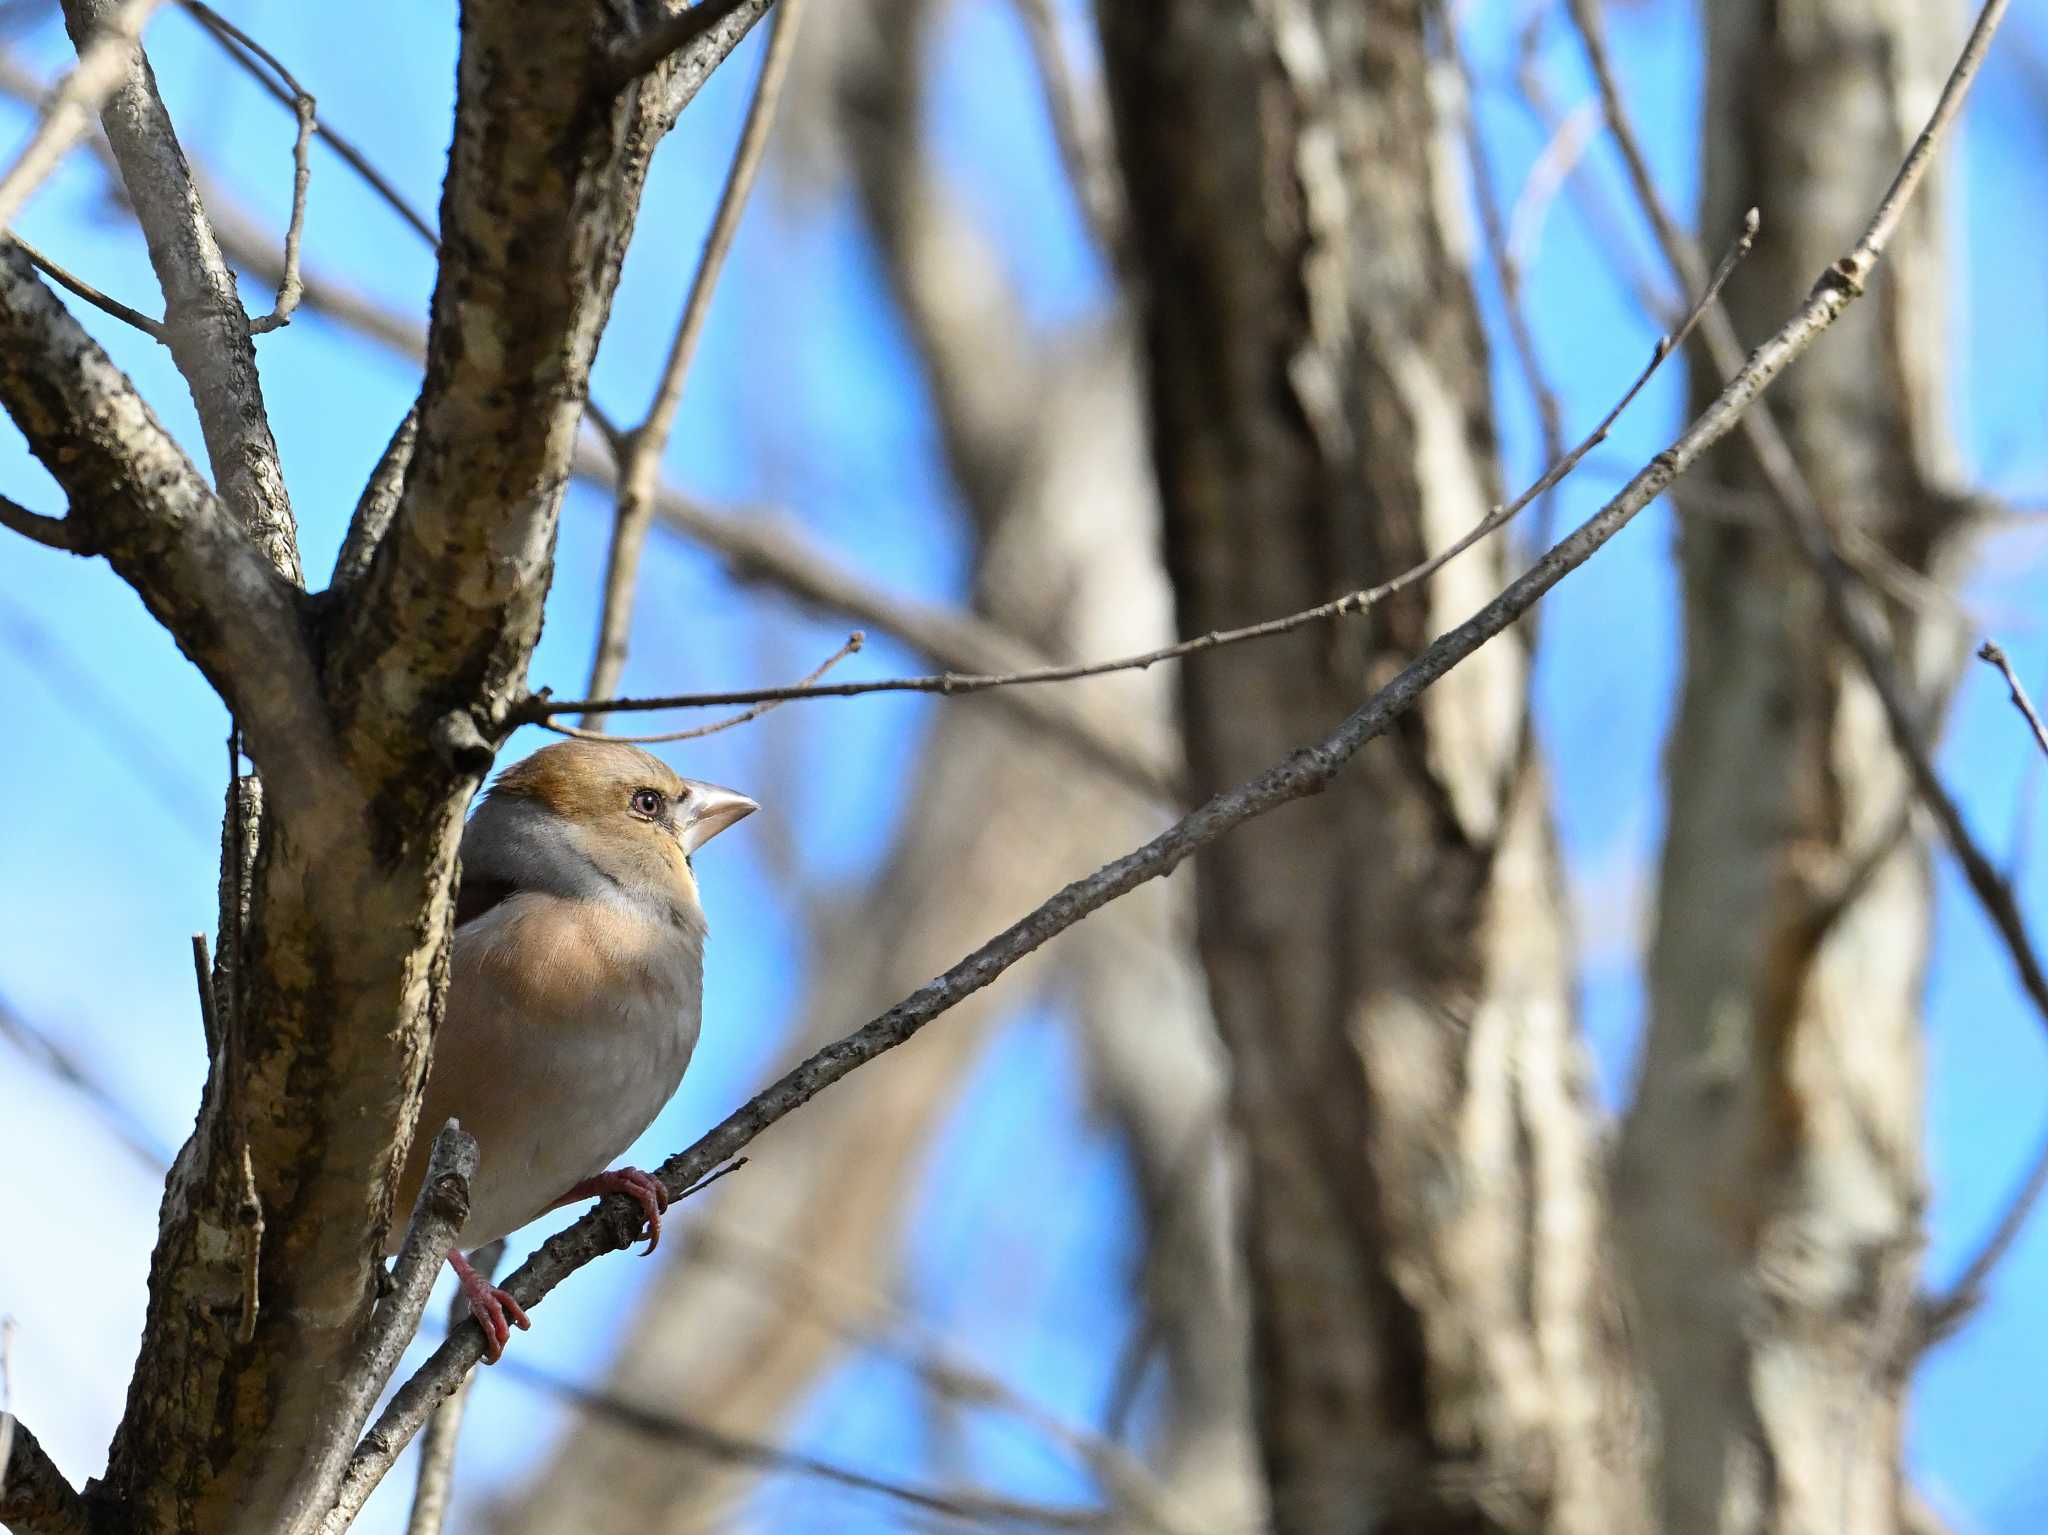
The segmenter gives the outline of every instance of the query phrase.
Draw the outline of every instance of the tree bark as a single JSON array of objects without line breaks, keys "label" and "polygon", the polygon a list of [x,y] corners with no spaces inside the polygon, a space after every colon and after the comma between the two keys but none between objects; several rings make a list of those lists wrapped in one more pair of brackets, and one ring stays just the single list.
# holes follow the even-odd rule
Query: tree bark
[{"label": "tree bark", "polygon": [[[1663,1440],[1657,1507],[1671,1535],[1893,1532],[1908,1522],[1902,1431],[1926,1184],[1922,1158],[1920,1001],[1932,899],[1926,855],[1907,828],[1913,792],[1871,690],[1829,629],[1819,588],[1769,512],[1765,479],[1747,445],[1727,444],[1704,467],[1724,505],[1754,504],[1756,517],[1687,515],[1679,529],[1686,620],[1683,693],[1666,760],[1671,803],[1649,980],[1651,1020],[1639,1087],[1621,1137],[1616,1196]],[[1955,8],[1945,0],[1740,0],[1708,7],[1703,230],[1726,230],[1757,205],[1763,232],[1725,297],[1743,338],[1762,335],[1854,237],[1918,129],[1953,59]],[[1953,572],[1961,525],[1943,422],[1945,272],[1938,200],[1924,197],[1910,208],[1867,305],[1781,383],[1771,405],[1818,503],[1847,547],[1924,577]],[[1869,597],[1904,680],[1938,699],[1957,637],[1922,608]],[[1700,375],[1695,395],[1710,397],[1719,381]]]},{"label": "tree bark", "polygon": [[[1532,1530],[1611,1532],[1641,1528],[1640,1475],[1605,1248],[1590,1107],[1570,1002],[1556,853],[1525,717],[1526,645],[1511,632],[1451,676],[1329,792],[1201,855],[1197,878],[1200,946],[1234,1077],[1235,1126],[1246,1147],[1257,1422],[1277,1530]],[[1497,496],[1484,346],[1464,268],[1458,197],[1434,108],[1422,5],[1144,3],[1104,6],[1103,36],[1148,319],[1154,446],[1181,631],[1189,635],[1305,607],[1403,570],[1478,522]],[[1342,714],[1500,583],[1499,551],[1479,550],[1354,626],[1300,634],[1190,662],[1182,689],[1191,772],[1199,791],[1237,780]]]}]

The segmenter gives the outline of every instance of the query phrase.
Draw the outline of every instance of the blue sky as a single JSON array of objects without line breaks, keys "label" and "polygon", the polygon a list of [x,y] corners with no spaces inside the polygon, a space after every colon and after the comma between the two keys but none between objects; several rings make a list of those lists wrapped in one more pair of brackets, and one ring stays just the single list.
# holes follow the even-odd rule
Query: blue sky
[{"label": "blue sky", "polygon": [[[0,861],[0,999],[85,1058],[155,1141],[172,1147],[189,1128],[203,1068],[186,941],[212,924],[213,854],[226,719],[208,690],[109,570],[9,539],[0,544],[0,661],[17,747],[0,755],[0,795],[14,809]],[[879,585],[940,600],[961,595],[965,557],[921,388],[852,207],[792,193],[771,176],[742,227],[665,464],[670,480],[717,503],[778,505]],[[1020,1009],[968,1085],[929,1165],[905,1257],[906,1300],[951,1345],[1064,1418],[1098,1418],[1130,1316],[1131,1192],[1115,1146],[1089,1121],[1070,1040],[1059,1016]],[[1678,655],[1669,519],[1660,508],[1621,536],[1547,603],[1537,702],[1581,917],[1584,1019],[1610,1102],[1623,1093],[1642,1009],[1635,939],[1663,817],[1659,763]],[[685,771],[744,787],[774,764],[778,817],[803,853],[803,891],[778,890],[744,833],[720,841],[702,865],[714,936],[704,1045],[681,1093],[637,1149],[650,1162],[690,1140],[756,1086],[799,990],[800,902],[866,870],[885,848],[929,702],[884,698],[809,706],[677,751]],[[74,1476],[98,1469],[139,1333],[159,1182],[85,1104],[0,1043],[0,1166],[48,1171],[0,1181],[0,1309],[19,1318],[14,1371],[20,1409]],[[2044,117],[2016,46],[2043,47],[2039,18],[2020,14],[1979,84],[1949,181],[1957,233],[1955,425],[1974,483],[2030,510],[2047,506],[2048,292],[2038,262]],[[1997,1212],[2048,1121],[2048,1051],[1978,915],[1945,865],[1929,1000],[1930,1274],[1950,1273]],[[1103,275],[1062,186],[1013,12],[998,0],[959,0],[941,33],[931,108],[945,172],[1002,250],[1034,322],[1087,324],[1105,302]],[[1922,1484],[1964,1531],[2034,1530],[2048,1506],[2032,1387],[2048,1370],[2048,1236],[2033,1231],[2005,1266],[1985,1313],[1927,1363],[1916,1386],[1912,1455]],[[374,0],[349,14],[245,0],[226,10],[267,42],[419,207],[434,208],[449,129],[454,38],[448,11]],[[308,315],[258,345],[310,573],[324,577],[358,488],[417,384],[412,368]],[[616,416],[639,412],[696,253],[758,54],[758,38],[713,81],[659,157],[593,390]],[[832,649],[845,633],[726,582],[715,562],[660,534],[647,559],[628,688],[666,691],[784,680]],[[1087,1499],[1088,1479],[1014,1426],[976,1419],[961,1449],[927,1443],[916,1382],[898,1362],[854,1360],[822,1383],[791,1429],[803,1449],[916,1480],[959,1452],[993,1488],[1034,1499]],[[1574,432],[1590,425],[1642,363],[1653,337],[1568,198],[1553,208],[1529,279],[1531,323]],[[228,70],[183,15],[166,12],[148,40],[187,145],[281,229],[289,187],[289,117]],[[1669,202],[1688,208],[1696,186],[1697,31],[1688,7],[1615,6],[1615,49]],[[423,314],[433,274],[428,252],[366,190],[317,155],[306,246],[317,262],[406,312]],[[1993,677],[1967,675],[1941,762],[1988,845],[2013,848],[2017,807],[2042,774]],[[90,280],[149,309],[154,290],[140,240],[105,200],[99,170],[77,156],[30,205],[23,232]],[[595,1379],[648,1268],[614,1257],[564,1287],[517,1346],[531,1363],[566,1379]],[[588,665],[609,507],[572,490],[534,683],[575,689]],[[566,1416],[553,1398],[500,1375],[477,1391],[458,1505],[473,1514],[535,1461]],[[1971,608],[2048,693],[2048,642],[2035,617],[2044,539],[2023,525],[1989,543],[1966,591]],[[1546,136],[1507,92],[1513,38],[1474,7],[1480,119],[1508,203]],[[1683,384],[1668,370],[1561,495],[1560,519],[1582,518],[1675,429]],[[753,1517],[784,1529],[897,1527],[888,1505],[784,1477],[768,1484]],[[159,349],[88,312],[87,319],[183,441],[199,440],[182,386]],[[1538,468],[1533,415],[1503,346],[1494,358],[1511,480]],[[0,491],[49,512],[62,501],[10,429],[0,432]],[[1556,30],[1543,58],[1554,96],[1575,105],[1588,89],[1569,37]],[[1028,1146],[1057,1193],[1018,1202],[1005,1175]],[[362,1527],[398,1528],[411,1475],[403,1466]],[[843,674],[881,675],[913,664],[880,636]],[[14,45],[52,71],[62,36],[45,24]],[[2039,859],[2016,847],[2026,895],[2041,903]],[[1604,150],[1594,160],[1618,209],[1628,202]],[[5,107],[0,143],[18,143],[29,119]]]}]

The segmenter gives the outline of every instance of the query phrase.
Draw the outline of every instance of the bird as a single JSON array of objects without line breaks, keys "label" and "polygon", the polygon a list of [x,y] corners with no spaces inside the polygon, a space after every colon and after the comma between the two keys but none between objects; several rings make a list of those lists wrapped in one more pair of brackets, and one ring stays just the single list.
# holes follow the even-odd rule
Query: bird
[{"label": "bird", "polygon": [[[659,1181],[637,1167],[610,1167],[676,1092],[700,1034],[705,923],[692,858],[713,837],[760,807],[743,793],[679,775],[653,754],[623,743],[577,738],[545,747],[500,773],[463,829],[446,1008],[435,1037],[416,1134],[395,1192],[398,1210],[413,1207],[436,1130],[452,1117],[478,1142],[468,1216],[447,1256],[495,1363],[516,1326],[530,1328],[530,1318],[508,1291],[491,1284],[464,1256],[563,1204],[622,1192],[640,1203],[651,1254],[669,1198]],[[387,1250],[395,1253],[403,1232],[393,1231]]]}]

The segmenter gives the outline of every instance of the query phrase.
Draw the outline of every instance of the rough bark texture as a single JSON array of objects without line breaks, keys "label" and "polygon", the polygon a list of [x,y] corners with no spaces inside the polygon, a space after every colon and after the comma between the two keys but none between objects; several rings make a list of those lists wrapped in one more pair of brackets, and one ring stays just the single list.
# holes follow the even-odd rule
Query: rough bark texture
[{"label": "rough bark texture", "polygon": [[[1926,1193],[1922,1162],[1920,994],[1931,900],[1926,859],[1902,818],[1913,794],[1872,694],[1829,630],[1819,588],[1759,501],[1755,519],[1695,516],[1681,522],[1686,644],[1683,696],[1668,753],[1670,812],[1651,969],[1651,1025],[1640,1084],[1620,1145],[1617,1197],[1661,1427],[1660,1519],[1671,1535],[1892,1532],[1908,1518],[1902,1469],[1906,1352]],[[1762,335],[1855,235],[1919,127],[1953,58],[1955,9],[1947,0],[1746,0],[1709,7],[1703,230],[1730,229],[1755,204],[1763,234],[1726,296],[1742,337]],[[1866,304],[1780,384],[1772,405],[1821,508],[1843,535],[1917,572],[1939,574],[1959,552],[1942,415],[1944,278],[1937,199],[1914,205]],[[1872,599],[1903,677],[1935,697],[1946,624]],[[1766,485],[1746,445],[1723,447],[1706,470],[1720,487],[1760,498]]]},{"label": "rough bark texture", "polygon": [[[1446,679],[1332,790],[1204,853],[1198,871],[1199,935],[1215,1010],[1235,1074],[1235,1120],[1246,1147],[1257,1420],[1279,1531],[1545,1529],[1611,1533],[1639,1527],[1638,1437],[1626,1413],[1580,1053],[1572,1027],[1555,855],[1524,715],[1525,650],[1510,634]],[[1148,316],[1155,446],[1181,631],[1191,634],[1305,606],[1397,573],[1478,521],[1496,496],[1484,346],[1466,280],[1455,185],[1438,135],[1421,5],[1150,3],[1104,6],[1103,33]],[[1188,752],[1198,791],[1237,780],[1339,716],[1499,583],[1498,555],[1479,552],[1359,624],[1203,658],[1183,673]]]},{"label": "rough bark texture", "polygon": [[[695,85],[681,65],[620,93],[603,52],[619,22],[610,7],[498,2],[464,7],[455,145],[443,203],[444,242],[416,440],[382,538],[355,540],[364,564],[346,599],[316,607],[298,587],[296,553],[240,323],[232,292],[144,62],[138,62],[104,119],[174,309],[190,310],[196,359],[177,354],[197,398],[224,495],[217,501],[118,374],[12,250],[0,254],[0,394],[72,501],[77,549],[106,555],[213,681],[235,713],[265,789],[246,895],[229,880],[223,925],[220,1047],[194,1134],[180,1153],[165,1194],[143,1346],[105,1477],[87,1492],[96,1531],[279,1531],[317,1522],[354,1435],[338,1385],[360,1371],[395,1167],[404,1154],[445,966],[448,888],[461,821],[537,638],[562,489],[586,382],[651,150]],[[742,30],[761,10],[756,2],[721,25]],[[95,6],[79,0],[73,26],[88,25]]]}]

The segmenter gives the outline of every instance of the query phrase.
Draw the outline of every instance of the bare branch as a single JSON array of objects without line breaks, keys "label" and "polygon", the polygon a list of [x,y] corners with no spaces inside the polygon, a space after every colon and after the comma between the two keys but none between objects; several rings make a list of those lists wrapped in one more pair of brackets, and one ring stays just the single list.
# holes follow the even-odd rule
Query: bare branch
[{"label": "bare branch", "polygon": [[2025,1176],[1991,1231],[1955,1280],[1943,1293],[1923,1299],[1919,1306],[1918,1326],[1908,1338],[1916,1352],[1929,1348],[1952,1335],[1983,1300],[1985,1287],[1996,1268],[2012,1250],[2044,1192],[2048,1192],[2048,1136],[2044,1136]]},{"label": "bare branch", "polygon": [[[653,513],[660,463],[672,432],[687,377],[716,286],[761,165],[793,53],[804,0],[784,0],[772,24],[770,38],[737,148],[653,400],[642,423],[625,436],[615,523],[607,562],[597,645],[587,692],[597,697],[616,689],[626,658],[641,555]],[[585,730],[602,731],[604,715],[592,712],[580,722]]]},{"label": "bare branch", "polygon": [[181,0],[182,5],[220,42],[225,50],[274,92],[281,91],[298,124],[293,147],[294,180],[292,202],[284,241],[283,270],[272,312],[249,323],[252,334],[266,334],[286,325],[302,298],[304,289],[300,271],[300,254],[310,176],[310,142],[318,126],[316,100],[279,60],[248,34],[199,0]]},{"label": "bare branch", "polygon": [[[1853,304],[1896,223],[1899,209],[1924,176],[1931,148],[1949,123],[1980,64],[2005,0],[1991,0],[1920,138],[1861,238],[1680,436],[1636,475],[1622,491],[1469,619],[1438,637],[1383,688],[1324,737],[1201,805],[1145,845],[1073,882],[940,976],[859,1030],[827,1046],[760,1093],[691,1147],[665,1161],[657,1174],[671,1191],[686,1187],[823,1090],[906,1040],[964,998],[990,985],[1018,961],[1116,898],[1177,868],[1188,857],[1242,823],[1328,787],[1352,756],[1384,732],[1438,680],[1509,626],[1624,527],[1738,424],[1762,391]],[[430,1413],[482,1356],[481,1334],[472,1328],[448,1339],[400,1389],[353,1457],[345,1487],[367,1494]],[[550,1239],[506,1284],[529,1311],[572,1271],[630,1239],[620,1222],[593,1213]]]},{"label": "bare branch", "polygon": [[[469,1384],[468,1380],[440,1406],[422,1434],[416,1488],[407,1526],[407,1535],[439,1535],[445,1523],[452,1492],[454,1462]],[[487,1283],[494,1278],[504,1256],[505,1242],[500,1238],[472,1256],[472,1267]],[[450,1331],[470,1318],[467,1297],[458,1286],[451,1297],[449,1312]]]},{"label": "bare branch", "polygon": [[75,511],[64,522],[70,547],[105,556],[196,663],[270,757],[301,786],[322,780],[328,734],[298,618],[298,594],[228,518],[222,506],[117,368],[41,282],[24,252],[0,246],[0,397],[36,454],[68,493]]},{"label": "bare branch", "polygon": [[[237,64],[300,119],[300,144],[315,130],[340,158],[431,247],[439,246],[433,227],[347,137],[318,117],[313,97],[302,88],[283,64],[248,34],[199,0],[180,0],[186,10],[196,18]],[[304,162],[295,148],[295,168],[302,177]],[[295,210],[304,198],[295,178]],[[286,271],[292,270],[288,235]],[[277,284],[282,294],[284,282]]]},{"label": "bare branch", "polygon": [[[249,327],[231,272],[220,253],[147,59],[138,48],[128,56],[122,76],[101,109],[102,122],[164,294],[163,338],[188,384],[221,498],[280,573],[295,584],[304,582],[289,499],[265,411]],[[66,25],[78,45],[116,21],[116,0],[64,0]]]},{"label": "bare branch", "polygon": [[696,54],[707,41],[714,46],[731,31],[728,24],[738,19],[740,35],[766,10],[773,0],[703,0],[698,4],[668,16],[658,27],[627,41],[615,51],[611,60],[611,84],[619,89],[660,67],[673,55],[689,47]]},{"label": "bare branch", "polygon": [[56,518],[35,512],[6,497],[0,497],[0,524],[37,543],[56,550],[80,555],[91,553],[83,524],[66,518]]},{"label": "bare branch", "polygon": [[37,269],[74,295],[160,342],[165,339],[161,323],[104,293],[58,265],[19,235],[13,235],[12,239],[28,256]]},{"label": "bare branch", "polygon": [[1094,1530],[1111,1523],[1102,1511],[1090,1508],[1067,1508],[950,1489],[942,1491],[896,1481],[821,1458],[725,1434],[712,1427],[649,1408],[545,1374],[513,1355],[499,1362],[500,1372],[655,1440],[715,1459],[777,1472],[793,1473],[861,1492],[875,1494],[901,1505],[976,1524],[1059,1530]]},{"label": "bare branch", "polygon": [[2030,727],[2037,743],[2044,755],[2048,755],[2048,728],[2042,721],[2003,648],[1994,641],[1986,640],[1977,651],[1978,657],[1998,669],[2008,685],[2011,702],[2021,713]]},{"label": "bare branch", "polygon": [[479,1153],[476,1141],[451,1118],[438,1130],[402,1244],[391,1273],[391,1288],[381,1300],[356,1357],[332,1388],[334,1426],[308,1464],[293,1498],[293,1531],[317,1529],[334,1499],[348,1451],[419,1326],[429,1294],[470,1208],[470,1185],[478,1169]]},{"label": "bare branch", "polygon": [[[640,745],[669,743],[697,739],[746,724],[777,707],[784,700],[766,700],[729,717],[701,726],[673,732],[648,735],[617,735],[605,732],[558,725],[549,720],[534,720],[541,728],[563,735],[586,740],[607,740]],[[796,685],[799,689],[810,686],[839,662],[862,648],[866,636],[856,630],[844,644]]]},{"label": "bare branch", "polygon": [[1055,140],[1075,197],[1099,246],[1115,268],[1127,265],[1126,234],[1127,209],[1119,167],[1116,160],[1107,107],[1099,89],[1090,89],[1078,78],[1073,60],[1060,35],[1060,18],[1051,0],[1015,0],[1042,84]]},{"label": "bare branch", "polygon": [[1456,541],[1388,581],[1296,613],[1231,630],[1213,631],[1182,642],[1115,659],[989,674],[948,674],[829,684],[802,683],[792,687],[630,699],[555,700],[539,694],[513,712],[520,723],[544,723],[555,715],[580,711],[600,716],[604,713],[787,702],[805,698],[848,697],[885,692],[919,692],[952,696],[1015,686],[1063,682],[1148,667],[1206,651],[1289,633],[1301,628],[1366,611],[1427,578],[1503,526],[1566,477],[1610,434],[1613,425],[1666,359],[1679,348],[1752,244],[1758,226],[1754,210],[1675,334],[1659,339],[1647,364],[1591,433],[1512,501],[1496,507]]},{"label": "bare branch", "polygon": [[53,92],[37,130],[0,181],[0,230],[7,229],[36,187],[46,178],[67,150],[91,127],[95,113],[126,76],[143,26],[162,0],[125,0],[82,51],[79,64]]}]

